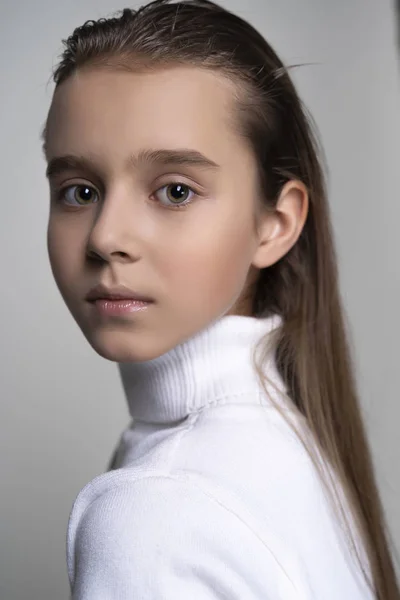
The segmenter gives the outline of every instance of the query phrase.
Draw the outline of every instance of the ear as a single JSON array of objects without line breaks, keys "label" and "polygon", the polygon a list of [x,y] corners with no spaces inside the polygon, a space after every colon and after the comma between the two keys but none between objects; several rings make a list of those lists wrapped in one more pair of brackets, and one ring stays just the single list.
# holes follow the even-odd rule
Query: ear
[{"label": "ear", "polygon": [[306,187],[302,182],[295,180],[291,180],[284,185],[281,192],[276,206],[274,211],[266,211],[259,216],[258,229],[258,246],[253,257],[252,265],[259,269],[267,267],[275,263],[285,255],[294,245],[298,239],[304,226],[307,217],[309,206],[309,202],[308,193]]}]

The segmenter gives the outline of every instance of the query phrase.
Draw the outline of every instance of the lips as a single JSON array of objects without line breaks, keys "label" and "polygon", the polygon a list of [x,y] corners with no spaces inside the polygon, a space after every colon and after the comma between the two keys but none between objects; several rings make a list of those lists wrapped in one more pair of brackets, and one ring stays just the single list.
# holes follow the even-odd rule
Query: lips
[{"label": "lips", "polygon": [[147,302],[154,302],[154,299],[146,295],[128,288],[124,285],[120,285],[112,287],[108,287],[102,284],[99,284],[91,289],[86,296],[86,300],[90,302],[94,302],[98,300],[113,300],[117,301],[119,300]]}]

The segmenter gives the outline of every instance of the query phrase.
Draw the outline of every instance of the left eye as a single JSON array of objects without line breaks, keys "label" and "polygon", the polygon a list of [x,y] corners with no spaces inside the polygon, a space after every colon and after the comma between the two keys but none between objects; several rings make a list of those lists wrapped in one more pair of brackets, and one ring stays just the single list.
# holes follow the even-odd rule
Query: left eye
[{"label": "left eye", "polygon": [[178,208],[184,206],[188,204],[192,201],[192,196],[189,194],[195,195],[195,192],[187,185],[181,183],[175,182],[159,188],[156,193],[161,193],[162,198],[161,203],[171,207],[172,206]]},{"label": "left eye", "polygon": [[67,204],[74,205],[78,205],[83,206],[98,201],[98,195],[96,191],[92,187],[85,185],[73,185],[60,191],[60,196],[64,199]]}]

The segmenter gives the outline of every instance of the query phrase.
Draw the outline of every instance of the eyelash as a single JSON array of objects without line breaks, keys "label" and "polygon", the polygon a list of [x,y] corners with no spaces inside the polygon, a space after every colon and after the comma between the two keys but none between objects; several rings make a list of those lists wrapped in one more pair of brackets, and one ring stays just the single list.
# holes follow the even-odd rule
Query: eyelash
[{"label": "eyelash", "polygon": [[[169,183],[165,184],[156,190],[156,193],[170,186],[182,186],[192,192],[192,198],[181,203],[176,205],[172,204],[169,206],[165,206],[162,202],[158,202],[167,209],[176,210],[180,210],[185,208],[193,202],[193,196],[200,196],[201,194],[195,190],[190,186],[182,181],[177,180],[175,181],[170,181]],[[65,204],[69,206],[78,207],[88,206],[96,202],[91,202],[86,205],[84,204],[80,205],[79,203],[75,204],[65,202],[65,196],[68,191],[74,188],[87,188],[95,192],[96,196],[99,196],[97,190],[92,186],[84,184],[74,184],[63,187],[57,193],[57,201]]]}]

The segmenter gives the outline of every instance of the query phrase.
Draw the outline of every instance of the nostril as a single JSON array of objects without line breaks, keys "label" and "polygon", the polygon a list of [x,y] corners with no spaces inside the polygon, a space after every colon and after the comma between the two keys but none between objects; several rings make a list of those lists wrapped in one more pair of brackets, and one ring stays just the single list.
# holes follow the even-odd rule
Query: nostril
[{"label": "nostril", "polygon": [[94,260],[99,261],[104,261],[104,258],[98,253],[94,251],[91,250],[87,252],[87,257]]}]

